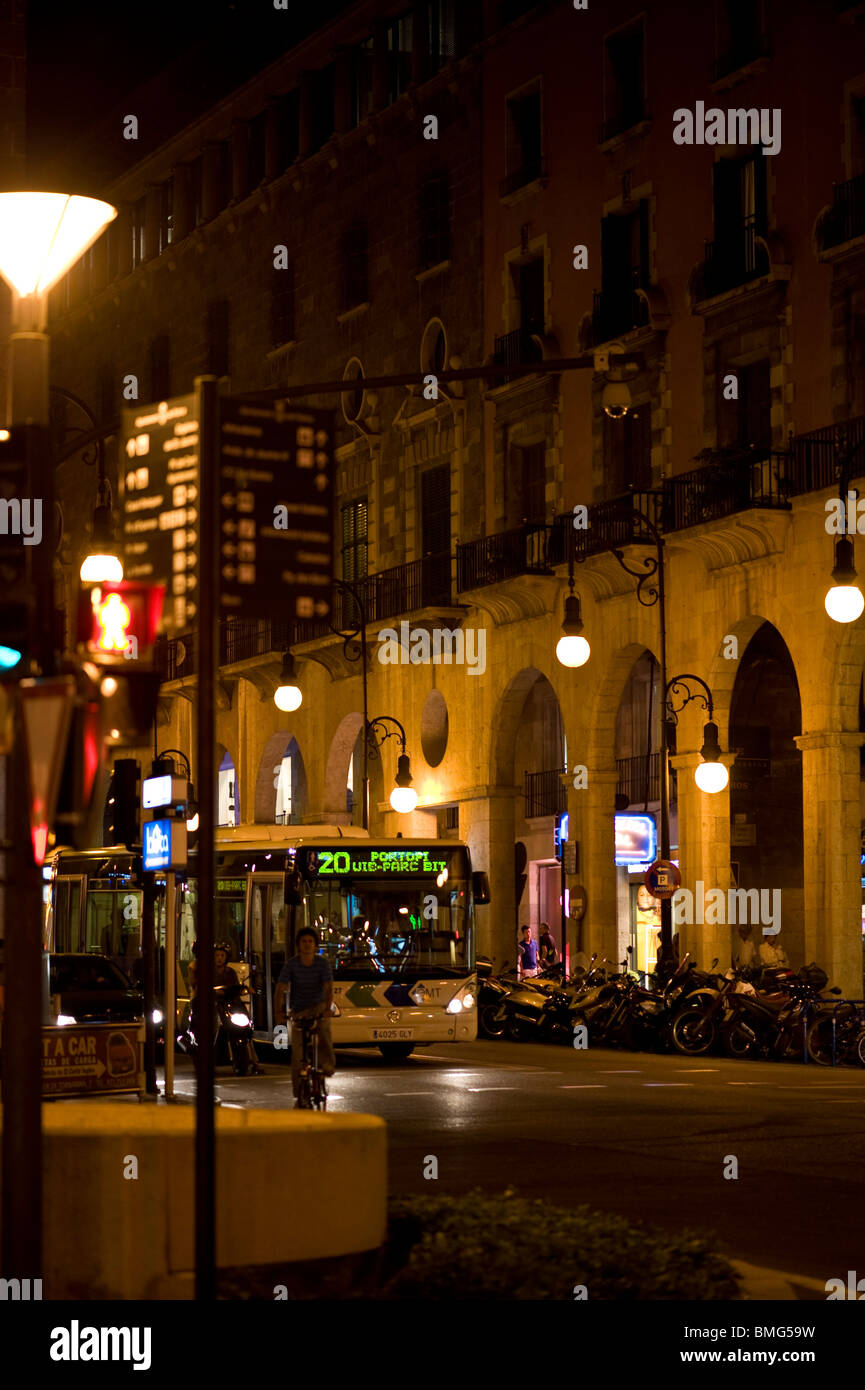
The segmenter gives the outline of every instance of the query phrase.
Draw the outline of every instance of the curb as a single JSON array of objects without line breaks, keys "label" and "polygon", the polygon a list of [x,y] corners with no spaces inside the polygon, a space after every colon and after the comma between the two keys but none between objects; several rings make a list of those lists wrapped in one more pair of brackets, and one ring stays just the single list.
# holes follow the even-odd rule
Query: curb
[{"label": "curb", "polygon": [[827,1299],[825,1283],[806,1276],[754,1265],[741,1261],[731,1261],[733,1267],[743,1280],[742,1298],[752,1301],[794,1301]]}]

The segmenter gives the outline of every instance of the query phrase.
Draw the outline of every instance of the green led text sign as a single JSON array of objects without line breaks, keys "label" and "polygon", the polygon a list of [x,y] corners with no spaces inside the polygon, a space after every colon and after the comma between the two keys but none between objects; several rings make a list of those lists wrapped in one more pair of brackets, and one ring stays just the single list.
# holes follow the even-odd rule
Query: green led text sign
[{"label": "green led text sign", "polygon": [[315,870],[319,878],[346,875],[367,875],[379,878],[395,878],[422,875],[438,875],[448,867],[446,859],[439,857],[440,851],[433,849],[404,851],[365,849],[361,851],[335,850],[315,850]]},{"label": "green led text sign", "polygon": [[246,882],[244,878],[237,879],[218,879],[216,882],[216,891],[219,893],[232,893],[245,894]]}]

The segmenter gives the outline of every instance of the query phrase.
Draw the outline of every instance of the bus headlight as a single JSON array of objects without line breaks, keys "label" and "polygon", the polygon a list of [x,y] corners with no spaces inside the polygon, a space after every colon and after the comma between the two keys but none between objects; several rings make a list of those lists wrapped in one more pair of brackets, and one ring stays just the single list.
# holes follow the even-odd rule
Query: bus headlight
[{"label": "bus headlight", "polygon": [[448,1003],[446,1011],[450,1014],[457,1014],[463,1011],[463,1001],[459,996],[455,996]]},{"label": "bus headlight", "polygon": [[455,1014],[472,1009],[475,1004],[474,989],[470,983],[462,988],[447,1005],[446,1012],[451,1014]]},{"label": "bus headlight", "polygon": [[60,1013],[57,1017],[57,1026],[64,1026],[75,1025],[77,1021],[74,1016]]}]

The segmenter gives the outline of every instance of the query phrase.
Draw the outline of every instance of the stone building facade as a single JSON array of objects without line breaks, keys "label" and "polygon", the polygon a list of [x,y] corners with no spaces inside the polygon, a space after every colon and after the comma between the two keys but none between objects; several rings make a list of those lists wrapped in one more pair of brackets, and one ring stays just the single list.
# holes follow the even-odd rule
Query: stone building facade
[{"label": "stone building facade", "polygon": [[[709,797],[694,782],[706,713],[695,700],[680,711],[674,754],[673,852],[685,887],[781,890],[781,943],[793,965],[817,959],[849,996],[862,995],[861,788],[863,621],[840,627],[823,611],[834,555],[825,515],[846,449],[854,487],[863,453],[860,310],[865,239],[865,32],[857,8],[804,4],[794,25],[767,3],[683,10],[674,0],[577,9],[570,3],[362,5],[244,87],[104,193],[122,208],[118,225],[56,292],[52,332],[55,379],[116,415],[124,377],[136,375],[142,402],[188,391],[196,374],[210,369],[235,392],[416,370],[417,385],[338,396],[336,573],[357,584],[369,618],[369,715],[394,714],[405,727],[419,807],[400,818],[387,805],[396,763],[390,742],[371,763],[373,833],[460,834],[491,879],[493,902],[479,911],[479,949],[512,960],[518,922],[559,922],[556,818],[567,809],[587,905],[568,946],[619,960],[629,943],[648,965],[653,944],[640,925],[635,877],[615,865],[615,806],[657,815],[660,754],[659,607],[640,603],[612,548],[635,570],[656,555],[645,516],[664,539],[667,674],[696,673],[710,688],[731,785]],[[357,819],[361,678],[336,637],[297,629],[276,609],[270,624],[240,624],[224,634],[218,719],[226,813],[245,821]],[[482,664],[382,664],[379,634],[406,621],[415,628],[471,631]],[[195,752],[196,681],[193,643],[167,650],[157,742]],[[675,144],[675,112],[742,111],[724,130],[751,133],[748,110],[774,121],[781,149],[764,156],[758,142]],[[592,658],[576,672],[556,663],[571,545],[579,540],[574,573]],[[704,963],[741,952],[735,923],[683,922],[679,940]],[[293,716],[281,716],[271,701],[284,645],[298,657],[305,702]],[[64,466],[66,536],[80,535],[90,505],[81,459]],[[603,409],[604,388],[618,375],[614,343],[633,359],[628,417],[614,421]],[[502,370],[423,398],[423,376],[483,362]],[[574,531],[574,506],[588,506],[588,530]],[[291,271],[274,270],[274,247],[284,246]],[[78,558],[64,554],[70,599]]]}]

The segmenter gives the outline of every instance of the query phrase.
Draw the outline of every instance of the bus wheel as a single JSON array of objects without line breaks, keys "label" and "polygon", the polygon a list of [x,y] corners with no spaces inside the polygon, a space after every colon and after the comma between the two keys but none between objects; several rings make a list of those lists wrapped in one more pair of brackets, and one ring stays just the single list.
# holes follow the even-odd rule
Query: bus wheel
[{"label": "bus wheel", "polygon": [[380,1043],[379,1049],[385,1059],[391,1061],[400,1061],[405,1060],[414,1052],[414,1045],[409,1043]]}]

